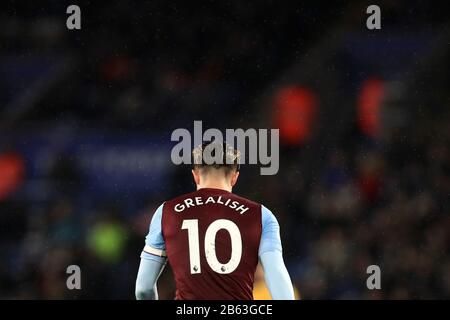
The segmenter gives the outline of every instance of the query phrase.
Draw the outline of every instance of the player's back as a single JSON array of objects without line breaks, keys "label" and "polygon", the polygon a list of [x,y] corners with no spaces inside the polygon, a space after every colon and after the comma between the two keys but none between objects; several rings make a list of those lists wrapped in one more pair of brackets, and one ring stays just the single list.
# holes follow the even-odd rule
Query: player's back
[{"label": "player's back", "polygon": [[162,232],[166,247],[166,253],[174,274],[177,288],[176,299],[212,299],[218,299],[225,300],[229,299],[248,300],[253,299],[252,291],[255,271],[258,263],[258,252],[261,236],[262,227],[261,214],[261,205],[221,189],[205,188],[173,199],[164,203],[162,215]]}]

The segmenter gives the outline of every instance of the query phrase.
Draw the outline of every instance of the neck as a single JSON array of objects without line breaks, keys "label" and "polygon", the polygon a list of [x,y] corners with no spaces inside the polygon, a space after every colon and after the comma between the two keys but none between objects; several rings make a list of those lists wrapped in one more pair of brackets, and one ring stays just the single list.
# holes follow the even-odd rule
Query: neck
[{"label": "neck", "polygon": [[202,183],[197,185],[197,190],[205,188],[209,188],[218,189],[224,190],[230,192],[232,191],[232,188],[230,184],[224,182],[214,181],[210,181],[212,182],[208,182]]}]

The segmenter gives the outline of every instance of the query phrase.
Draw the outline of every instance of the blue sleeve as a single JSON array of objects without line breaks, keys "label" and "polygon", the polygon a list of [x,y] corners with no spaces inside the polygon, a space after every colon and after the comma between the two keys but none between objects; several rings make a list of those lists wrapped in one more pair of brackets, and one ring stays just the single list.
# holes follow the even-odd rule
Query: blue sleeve
[{"label": "blue sleeve", "polygon": [[162,233],[162,219],[163,203],[155,212],[150,223],[149,232],[145,240],[145,246],[141,255],[141,259],[154,260],[160,262],[164,262],[166,254],[165,253],[165,242]]},{"label": "blue sleeve", "polygon": [[262,232],[259,250],[259,258],[263,268],[264,272],[265,281],[270,292],[272,299],[277,300],[294,300],[294,289],[288,272],[285,266],[282,254],[282,248],[280,236],[280,228],[277,220],[271,211],[262,205]]},{"label": "blue sleeve", "polygon": [[264,278],[272,298],[272,299],[277,300],[294,300],[295,298],[293,286],[288,272],[285,266],[282,255],[281,251],[271,251],[263,253],[260,257],[260,259],[264,272]]},{"label": "blue sleeve", "polygon": [[135,294],[137,300],[158,300],[158,295],[156,283],[158,279],[164,268],[165,264],[154,260],[141,258],[141,260],[139,269],[136,281]]},{"label": "blue sleeve", "polygon": [[277,220],[271,211],[265,207],[261,205],[262,215],[262,231],[259,249],[259,256],[266,252],[273,251],[277,251],[282,252],[282,248],[280,236],[280,230],[279,225]]}]

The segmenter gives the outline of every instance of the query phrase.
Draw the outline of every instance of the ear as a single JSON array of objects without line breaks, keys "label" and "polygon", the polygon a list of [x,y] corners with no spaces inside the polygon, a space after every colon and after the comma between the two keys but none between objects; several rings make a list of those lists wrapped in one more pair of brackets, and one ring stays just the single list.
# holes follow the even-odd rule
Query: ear
[{"label": "ear", "polygon": [[235,171],[237,172],[232,173],[231,182],[231,186],[234,187],[234,186],[237,182],[239,175],[239,171]]},{"label": "ear", "polygon": [[191,171],[196,185],[199,185],[200,183],[200,174],[199,170],[193,169]]}]

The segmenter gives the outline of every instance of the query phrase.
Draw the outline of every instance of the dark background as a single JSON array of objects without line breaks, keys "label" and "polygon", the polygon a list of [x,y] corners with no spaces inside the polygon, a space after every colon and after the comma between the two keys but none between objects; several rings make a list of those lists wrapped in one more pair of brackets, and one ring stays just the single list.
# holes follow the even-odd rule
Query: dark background
[{"label": "dark background", "polygon": [[[165,200],[194,189],[188,167],[172,165],[170,135],[175,128],[193,129],[193,120],[202,120],[204,128],[280,128],[280,170],[276,176],[259,176],[259,166],[243,165],[236,193],[264,204],[274,212],[281,225],[285,260],[293,281],[303,299],[448,299],[450,295],[449,215],[450,177],[449,60],[450,20],[444,4],[425,1],[330,2],[304,1],[259,1],[252,4],[241,1],[107,1],[34,1],[2,1],[0,5],[0,263],[0,299],[133,299],[139,256],[153,211]],[[70,263],[82,267],[82,290],[67,291],[65,270]],[[366,286],[366,267],[373,264],[381,266],[382,289],[370,291]],[[66,7],[72,3],[81,7],[81,30],[66,29]],[[376,3],[381,9],[381,30],[366,29],[367,5]],[[172,300],[174,287],[169,269],[159,281],[160,298]]]}]

